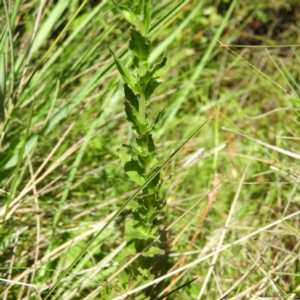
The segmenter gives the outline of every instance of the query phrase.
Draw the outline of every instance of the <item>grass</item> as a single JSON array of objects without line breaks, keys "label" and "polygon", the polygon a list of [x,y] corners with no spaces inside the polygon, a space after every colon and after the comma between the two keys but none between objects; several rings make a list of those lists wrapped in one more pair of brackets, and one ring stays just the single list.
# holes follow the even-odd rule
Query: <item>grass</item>
[{"label": "grass", "polygon": [[[0,150],[0,186],[1,254],[0,291],[2,299],[125,299],[164,299],[195,299],[297,299],[300,294],[299,259],[299,83],[299,21],[296,17],[298,9],[297,2],[274,2],[209,1],[153,1],[149,38],[153,46],[150,61],[159,61],[167,48],[168,70],[152,98],[149,113],[151,118],[163,109],[162,117],[153,132],[159,166],[168,161],[160,171],[161,182],[159,196],[166,201],[166,216],[157,234],[162,242],[158,245],[166,254],[146,258],[139,252],[133,254],[125,238],[125,222],[133,218],[130,202],[139,187],[126,176],[117,152],[122,144],[131,144],[135,137],[125,117],[122,82],[108,48],[112,49],[127,68],[132,69],[128,44],[131,28],[111,1],[84,1],[80,4],[75,1],[26,1],[3,1],[1,6],[0,101]],[[191,140],[187,139],[209,120]],[[122,1],[122,6],[130,5],[131,1]]]}]

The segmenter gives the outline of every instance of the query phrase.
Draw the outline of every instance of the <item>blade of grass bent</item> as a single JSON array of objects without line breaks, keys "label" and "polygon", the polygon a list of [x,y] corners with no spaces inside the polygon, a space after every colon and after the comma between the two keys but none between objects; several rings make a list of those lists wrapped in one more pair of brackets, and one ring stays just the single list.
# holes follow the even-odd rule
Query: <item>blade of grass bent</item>
[{"label": "blade of grass bent", "polygon": [[211,118],[207,120],[182,143],[165,161],[149,178],[144,185],[140,186],[137,190],[121,207],[115,214],[103,227],[87,245],[84,249],[75,259],[71,264],[61,275],[58,279],[50,289],[44,300],[48,299],[49,297],[60,282],[70,271],[83,256],[94,242],[104,231],[121,213],[130,202],[135,199],[138,194],[151,183],[151,182],[157,175],[171,160],[197,133],[202,129]]}]

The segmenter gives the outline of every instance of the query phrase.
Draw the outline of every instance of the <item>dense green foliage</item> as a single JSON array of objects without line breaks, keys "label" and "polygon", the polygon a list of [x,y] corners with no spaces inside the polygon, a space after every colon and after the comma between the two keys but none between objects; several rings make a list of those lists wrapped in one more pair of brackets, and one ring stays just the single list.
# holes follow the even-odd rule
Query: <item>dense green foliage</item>
[{"label": "dense green foliage", "polygon": [[0,252],[1,256],[0,295],[4,299],[161,299],[169,293],[167,299],[249,299],[254,295],[261,298],[296,299],[300,294],[299,257],[299,170],[300,149],[299,143],[300,13],[298,1],[155,1],[85,1],[3,1],[0,7],[1,34],[0,39]]}]

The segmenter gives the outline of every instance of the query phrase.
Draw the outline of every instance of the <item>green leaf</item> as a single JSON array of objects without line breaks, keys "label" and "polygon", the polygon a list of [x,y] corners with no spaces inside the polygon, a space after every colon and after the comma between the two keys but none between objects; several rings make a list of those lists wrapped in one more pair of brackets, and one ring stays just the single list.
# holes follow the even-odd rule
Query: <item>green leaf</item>
[{"label": "green leaf", "polygon": [[134,0],[133,2],[134,2],[135,9],[135,13],[137,16],[141,16],[140,15],[142,12],[144,4],[144,1],[138,0]]},{"label": "green leaf", "polygon": [[124,169],[128,176],[135,182],[140,185],[142,185],[145,183],[145,179],[143,173],[143,171],[138,162],[130,157],[123,149],[119,149],[118,151],[119,155],[120,158],[124,167]]},{"label": "green leaf", "polygon": [[[156,225],[157,225],[161,224],[166,215],[165,211],[161,210],[156,210],[153,214],[149,220],[151,222]],[[159,199],[157,200],[161,203],[157,203],[160,208],[163,208],[165,205],[166,204],[164,199]]]},{"label": "green leaf", "polygon": [[152,131],[155,125],[157,124],[161,117],[165,109],[163,109],[163,110],[157,113],[157,114],[151,123],[147,125],[147,129],[142,132],[144,133],[140,135],[139,139],[142,140],[145,135],[149,135]]},{"label": "green leaf", "polygon": [[140,206],[137,202],[133,201],[130,203],[130,209],[131,207],[132,211],[138,211],[140,207]]},{"label": "green leaf", "polygon": [[144,253],[142,253],[142,256],[147,257],[152,257],[156,255],[164,255],[165,253],[165,251],[156,247],[153,246],[151,247]]},{"label": "green leaf", "polygon": [[137,269],[141,276],[142,275],[145,279],[146,277],[148,281],[149,279],[149,270],[145,269],[141,267],[137,267],[139,268]]},{"label": "green leaf", "polygon": [[157,227],[155,226],[148,227],[144,226],[139,222],[131,219],[127,219],[125,222],[125,226],[126,238],[127,240],[136,239],[145,239],[143,240],[152,239],[158,241],[158,238],[153,234],[157,231]]},{"label": "green leaf", "polygon": [[156,149],[153,140],[151,133],[150,135],[150,130],[148,129],[141,137],[136,139],[136,140],[138,147],[145,149],[145,151],[141,152],[140,155],[143,160],[147,159],[150,168],[151,168],[156,165],[156,160],[154,160],[156,156]]},{"label": "green leaf", "polygon": [[133,75],[123,64],[117,57],[111,49],[109,47],[109,50],[113,56],[115,63],[123,79],[131,89],[132,90],[135,92],[137,92],[137,88],[136,83],[137,85],[137,79]]},{"label": "green leaf", "polygon": [[151,18],[151,0],[147,0],[145,1],[144,12],[144,21],[143,19],[145,34],[148,34],[150,28]]},{"label": "green leaf", "polygon": [[143,185],[145,181],[145,178],[144,178],[140,167],[138,162],[137,161],[132,159],[132,160],[126,163],[125,162],[124,169],[125,171],[131,179],[135,182],[140,185]]},{"label": "green leaf", "polygon": [[125,144],[122,145],[122,146],[137,154],[138,156],[142,156],[145,155],[145,150],[141,147],[137,145],[138,146],[133,146]]},{"label": "green leaf", "polygon": [[129,45],[130,49],[132,52],[134,56],[138,57],[140,61],[147,61],[150,51],[150,43],[148,39],[146,37],[142,36],[140,32],[134,29],[132,29],[131,32],[131,37]]},{"label": "green leaf", "polygon": [[145,92],[146,105],[149,105],[150,103],[150,98],[152,94],[153,94],[155,90],[161,83],[162,82],[160,82],[155,79],[150,79],[146,86],[144,93]]},{"label": "green leaf", "polygon": [[[133,64],[137,71],[138,70],[140,69],[140,61],[138,57],[134,55],[132,55]],[[138,74],[141,75],[145,75],[143,74]],[[146,64],[145,62],[144,64]]]},{"label": "green leaf", "polygon": [[140,205],[140,207],[139,211],[137,211],[138,214],[141,219],[146,220],[151,224],[152,222],[150,219],[150,217],[155,213],[155,209],[156,199],[157,195],[153,194],[147,194],[140,197],[139,197],[138,201]]},{"label": "green leaf", "polygon": [[134,109],[130,103],[128,102],[130,101],[125,100],[124,104],[125,108],[126,116],[127,116],[127,120],[131,123],[132,127],[132,131],[133,130],[135,134],[139,136],[141,133],[140,127],[140,123],[138,118],[135,113]]},{"label": "green leaf", "polygon": [[[129,242],[130,239],[128,239],[128,242],[124,250],[124,253],[127,255],[132,256],[130,255],[135,255],[137,251],[136,250],[135,243],[133,241]],[[125,238],[127,238],[126,235]]]},{"label": "green leaf", "polygon": [[135,95],[133,91],[129,88],[127,84],[124,84],[124,91],[125,97],[130,103],[137,113],[139,110],[139,104],[137,96]]},{"label": "green leaf", "polygon": [[114,4],[118,9],[122,15],[131,25],[136,26],[137,22],[137,17],[135,13],[130,9],[123,6],[118,5],[114,0],[113,2]]},{"label": "green leaf", "polygon": [[158,112],[153,121],[151,125],[150,124],[151,131],[154,127],[159,121],[165,109],[164,107],[160,112]]},{"label": "green leaf", "polygon": [[153,71],[154,71],[153,77],[155,78],[159,78],[164,77],[169,66],[169,62],[166,56],[164,56],[164,58],[158,65],[154,65],[153,69],[150,70]]},{"label": "green leaf", "polygon": [[159,73],[157,73],[167,65],[167,59],[165,55],[162,60],[159,63],[155,64],[151,70],[147,71],[145,75],[141,77],[141,81],[145,86],[153,76],[153,78],[157,78],[159,77]]}]

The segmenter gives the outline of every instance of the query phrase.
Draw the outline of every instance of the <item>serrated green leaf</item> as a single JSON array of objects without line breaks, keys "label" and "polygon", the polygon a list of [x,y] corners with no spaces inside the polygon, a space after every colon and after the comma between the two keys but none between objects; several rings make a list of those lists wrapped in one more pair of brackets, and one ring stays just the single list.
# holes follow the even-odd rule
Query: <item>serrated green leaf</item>
[{"label": "serrated green leaf", "polygon": [[129,45],[131,52],[132,50],[133,55],[137,57],[140,61],[147,61],[150,51],[150,43],[148,39],[146,37],[142,36],[140,32],[134,29],[132,29],[131,32],[131,37]]},{"label": "serrated green leaf", "polygon": [[122,145],[122,146],[127,148],[131,151],[132,151],[138,155],[138,156],[142,156],[145,155],[145,149],[137,145],[138,146],[133,146],[125,144]]},{"label": "serrated green leaf", "polygon": [[155,90],[161,83],[162,82],[156,81],[158,80],[151,78],[153,79],[150,79],[146,86],[145,91],[145,93],[146,105],[150,104],[150,98],[152,94],[153,94]]},{"label": "serrated green leaf", "polygon": [[153,78],[158,78],[158,71],[165,67],[167,63],[167,59],[165,55],[162,60],[158,63],[154,65],[152,69],[146,72],[144,76],[141,77],[141,82],[146,86],[150,79]]},{"label": "serrated green leaf", "polygon": [[169,66],[169,62],[166,57],[166,55],[162,61],[161,61],[157,67],[156,69],[154,65],[154,67],[155,71],[153,75],[154,78],[159,78],[164,77]]},{"label": "serrated green leaf", "polygon": [[131,89],[132,90],[137,93],[137,88],[136,83],[137,85],[137,79],[133,75],[123,64],[117,57],[111,49],[109,47],[109,50],[113,56],[115,63],[123,79]]},{"label": "serrated green leaf", "polygon": [[113,2],[118,9],[122,15],[128,22],[134,26],[136,26],[137,22],[137,17],[135,13],[130,9],[123,6],[118,5],[114,0]]},{"label": "serrated green leaf", "polygon": [[145,278],[147,278],[147,280],[149,280],[148,276],[149,278],[149,270],[145,269],[141,268],[143,267],[138,267],[138,271],[140,274],[141,275]]},{"label": "serrated green leaf", "polygon": [[139,110],[139,104],[137,96],[135,95],[133,91],[129,88],[127,84],[124,84],[124,91],[125,97],[130,103],[137,113]]},{"label": "serrated green leaf", "polygon": [[143,240],[152,239],[158,241],[158,238],[152,234],[156,232],[157,228],[156,226],[152,226],[151,228],[143,226],[143,224],[139,223],[138,224],[135,220],[129,219],[128,218],[125,222],[125,225],[126,239],[130,240],[131,239],[145,239]]},{"label": "serrated green leaf", "polygon": [[136,183],[140,185],[142,185],[145,183],[145,179],[143,173],[143,171],[141,167],[138,162],[130,157],[123,149],[119,149],[118,151],[120,159],[121,159],[124,169],[128,176]]},{"label": "serrated green leaf", "polygon": [[[126,117],[127,115],[127,120],[131,123],[132,129],[137,136],[141,136],[148,128],[148,124],[146,123],[141,123],[138,117],[136,110],[127,99],[124,102]],[[146,113],[146,117],[147,119],[147,115]]]},{"label": "serrated green leaf", "polygon": [[127,116],[127,120],[131,123],[132,129],[136,135],[140,135],[141,134],[140,125],[141,125],[138,118],[135,113],[134,109],[129,102],[130,101],[125,100],[124,104],[125,108],[126,116]]},{"label": "serrated green leaf", "polygon": [[133,181],[140,185],[142,185],[145,183],[145,179],[142,174],[141,169],[138,162],[135,160],[131,160],[131,161],[126,163],[124,166],[124,170]]},{"label": "serrated green leaf", "polygon": [[149,248],[146,252],[142,253],[142,256],[147,257],[152,257],[156,255],[164,255],[165,253],[165,251],[159,248],[153,246]]},{"label": "serrated green leaf", "polygon": [[[154,194],[146,194],[139,198],[140,209],[138,212],[140,218],[144,220],[148,220],[149,221],[151,216],[154,214],[155,210],[156,199],[156,195]],[[152,221],[149,222],[149,225],[151,225]],[[145,221],[142,222],[146,223]]]}]

